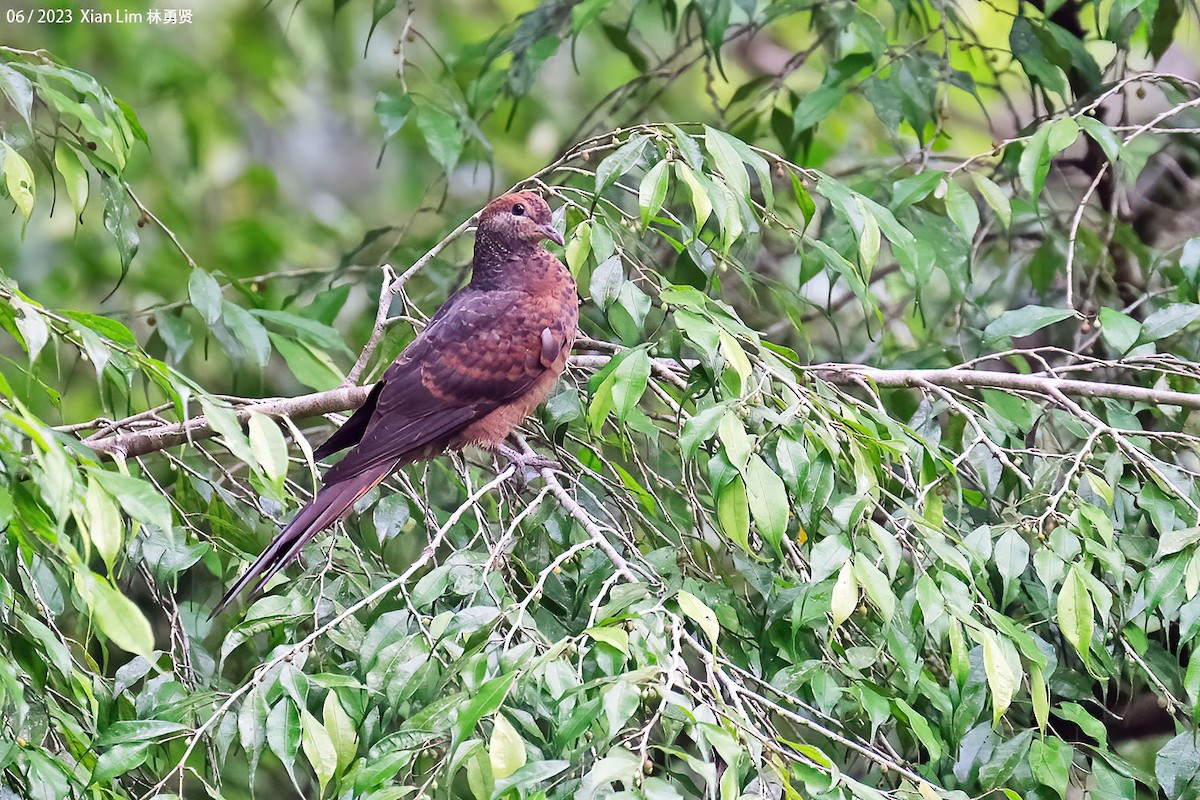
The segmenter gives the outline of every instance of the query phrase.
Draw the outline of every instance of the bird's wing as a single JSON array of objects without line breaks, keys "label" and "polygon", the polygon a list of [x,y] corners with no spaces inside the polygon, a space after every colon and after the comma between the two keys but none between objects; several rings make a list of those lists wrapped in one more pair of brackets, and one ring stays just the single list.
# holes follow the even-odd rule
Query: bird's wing
[{"label": "bird's wing", "polygon": [[[356,444],[362,439],[368,424],[375,411],[379,397],[386,383],[386,372],[385,378],[376,383],[364,402],[345,423],[314,451],[314,458],[320,460]],[[461,289],[450,296],[439,308],[430,321],[422,335],[426,335],[431,328],[440,324],[440,320],[451,314],[467,289]],[[408,349],[415,347],[422,341],[419,335]],[[399,358],[403,359],[408,353],[407,349]]]},{"label": "bird's wing", "polygon": [[326,486],[387,463],[393,465],[422,454],[428,449],[440,449],[464,427],[529,390],[548,368],[542,357],[544,324],[541,304],[529,302],[529,294],[518,290],[481,291],[468,288],[455,295],[382,377],[382,387],[372,391],[373,400],[345,424],[352,429],[340,441],[336,434],[319,452],[346,446],[357,436],[359,445],[325,474]]},{"label": "bird's wing", "polygon": [[361,408],[315,453],[325,455],[357,443],[357,447],[327,472],[318,495],[290,521],[219,602],[215,614],[252,583],[255,595],[312,537],[346,514],[349,508],[399,464],[440,450],[466,425],[527,392],[553,361],[547,352],[556,340],[559,351],[566,341],[543,325],[543,310],[522,291],[480,291],[467,288],[451,298],[383,376]]}]

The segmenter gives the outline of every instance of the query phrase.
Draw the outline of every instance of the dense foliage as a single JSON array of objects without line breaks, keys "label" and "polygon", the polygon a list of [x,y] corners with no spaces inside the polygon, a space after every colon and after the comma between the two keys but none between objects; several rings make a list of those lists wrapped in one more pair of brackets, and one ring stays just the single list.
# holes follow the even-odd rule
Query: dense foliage
[{"label": "dense foliage", "polygon": [[[186,25],[9,24],[0,57],[3,202],[13,211],[0,224],[0,520],[0,797],[250,797],[252,789],[341,798],[935,798],[1198,797],[1200,662],[1189,660],[1200,633],[1200,393],[1199,83],[1183,42],[1197,40],[1194,10],[1178,0],[967,3],[546,0],[543,4],[206,3]],[[214,600],[316,486],[312,448],[363,396],[363,390],[466,275],[470,217],[490,195],[516,183],[548,194],[583,296],[582,333],[567,379],[526,429],[528,446],[562,463],[526,484],[474,451],[403,469],[246,608],[209,620]]]}]

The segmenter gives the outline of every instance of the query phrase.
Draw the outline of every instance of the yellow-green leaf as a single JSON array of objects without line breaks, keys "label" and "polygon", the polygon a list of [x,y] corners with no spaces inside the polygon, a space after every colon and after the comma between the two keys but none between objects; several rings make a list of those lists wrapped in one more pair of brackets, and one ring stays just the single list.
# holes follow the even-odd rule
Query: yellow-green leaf
[{"label": "yellow-green leaf", "polygon": [[722,530],[727,537],[747,552],[751,552],[748,540],[750,518],[745,486],[742,476],[736,476],[720,490],[717,500],[717,515]]},{"label": "yellow-green leaf", "polygon": [[91,542],[111,573],[123,543],[124,529],[118,508],[109,495],[95,478],[89,478],[85,501],[88,534]]},{"label": "yellow-green leaf", "polygon": [[77,215],[81,214],[87,202],[89,194],[89,182],[87,173],[76,151],[68,145],[60,141],[55,149],[55,165],[62,176],[65,188]]},{"label": "yellow-green leaf", "polygon": [[749,506],[752,516],[760,534],[776,551],[780,551],[782,539],[787,529],[790,513],[788,499],[783,480],[771,469],[761,457],[752,455],[746,467],[745,474]]},{"label": "yellow-green leaf", "polygon": [[688,165],[682,161],[676,161],[676,168],[678,175],[688,187],[691,194],[692,203],[695,216],[695,232],[699,232],[712,213],[712,203],[699,179]]},{"label": "yellow-green leaf", "polygon": [[27,161],[13,148],[5,145],[5,153],[3,163],[6,185],[10,196],[22,214],[27,223],[30,218],[33,210],[35,185],[33,173]]},{"label": "yellow-green leaf", "polygon": [[488,754],[494,779],[500,780],[508,777],[524,766],[527,760],[526,748],[522,738],[515,728],[503,714],[496,714],[488,747]]},{"label": "yellow-green leaf", "polygon": [[719,626],[715,612],[702,601],[691,593],[682,590],[677,593],[677,599],[682,613],[697,623],[713,643],[717,642],[719,634]]},{"label": "yellow-green leaf", "polygon": [[1059,592],[1057,600],[1057,622],[1065,637],[1075,648],[1085,665],[1090,670],[1090,645],[1094,620],[1092,600],[1078,564],[1073,564]]},{"label": "yellow-green leaf", "polygon": [[1011,204],[1009,199],[1004,193],[1000,186],[986,176],[972,171],[971,176],[976,188],[984,199],[996,214],[1005,228],[1008,228],[1011,222]]},{"label": "yellow-green leaf", "polygon": [[323,706],[323,716],[324,728],[330,738],[337,756],[338,769],[345,770],[355,758],[358,742],[356,726],[342,706],[335,691],[330,690],[327,694]]},{"label": "yellow-green leaf", "polygon": [[836,629],[852,615],[858,604],[859,598],[859,586],[850,560],[843,563],[832,591],[831,600],[831,612],[833,619],[833,628]]},{"label": "yellow-green leaf", "polygon": [[286,476],[288,467],[287,446],[286,442],[276,423],[262,413],[252,413],[248,416],[249,440],[252,451],[261,469],[269,480],[280,481]]},{"label": "yellow-green leaf", "polygon": [[1049,710],[1049,695],[1048,686],[1041,668],[1033,664],[1030,669],[1030,692],[1035,718],[1040,730],[1044,731],[1048,724]]},{"label": "yellow-green leaf", "polygon": [[985,631],[983,642],[985,671],[992,697],[993,717],[993,727],[997,724],[1011,703],[1015,693],[1017,680],[1003,647],[993,634]]},{"label": "yellow-green leaf", "polygon": [[154,640],[152,628],[140,608],[116,588],[89,572],[80,571],[76,573],[76,585],[98,627],[111,642],[127,652],[149,658],[154,649]]},{"label": "yellow-green leaf", "polygon": [[317,777],[320,788],[320,795],[324,794],[325,788],[336,772],[338,760],[338,755],[331,737],[323,725],[307,709],[302,709],[301,723],[302,731],[302,749]]},{"label": "yellow-green leaf", "polygon": [[655,164],[644,176],[639,188],[639,204],[641,219],[643,227],[648,226],[651,219],[659,213],[665,200],[669,184],[668,161],[664,159]]}]

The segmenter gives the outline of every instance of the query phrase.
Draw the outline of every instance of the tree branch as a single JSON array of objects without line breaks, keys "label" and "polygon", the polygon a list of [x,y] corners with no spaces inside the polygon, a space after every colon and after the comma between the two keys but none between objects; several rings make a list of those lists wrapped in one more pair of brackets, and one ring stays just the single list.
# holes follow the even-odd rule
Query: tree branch
[{"label": "tree branch", "polygon": [[[162,424],[145,429],[107,436],[95,436],[84,439],[83,443],[99,453],[111,456],[134,457],[193,441],[210,438],[216,434],[205,417],[201,415],[179,423]],[[235,408],[240,423],[245,423],[253,411],[274,417],[302,418],[355,409],[363,403],[371,389],[370,385],[339,388],[290,398],[274,399],[250,402]]]},{"label": "tree branch", "polygon": [[879,369],[862,365],[824,364],[804,368],[809,372],[830,383],[842,385],[865,379],[885,388],[921,388],[922,384],[970,389],[990,388],[1052,396],[1056,392],[1070,396],[1114,399],[1132,402],[1200,409],[1200,394],[1146,388],[1134,385],[1060,378],[1044,374],[1026,374],[964,369]]},{"label": "tree branch", "polygon": [[[940,369],[885,369],[849,364],[822,364],[803,368],[804,372],[834,385],[855,385],[865,380],[885,388],[906,388],[925,389],[931,386],[977,389],[988,388],[1029,393],[1052,397],[1058,394],[1087,398],[1104,398],[1153,405],[1200,409],[1200,394],[1147,388],[1134,385],[1060,378],[1045,374],[1024,374],[956,368]],[[180,423],[161,424],[142,429],[111,435],[95,435],[82,441],[96,452],[110,456],[135,457],[185,443],[210,438],[216,433],[202,414]],[[295,397],[248,402],[234,409],[243,424],[252,412],[278,417],[299,419],[355,409],[363,403],[370,390],[370,385],[345,387]],[[587,368],[597,368],[607,361],[605,356],[580,355],[572,357],[572,363]],[[686,372],[686,366],[660,358],[655,360],[656,372],[673,364],[678,371]]]}]

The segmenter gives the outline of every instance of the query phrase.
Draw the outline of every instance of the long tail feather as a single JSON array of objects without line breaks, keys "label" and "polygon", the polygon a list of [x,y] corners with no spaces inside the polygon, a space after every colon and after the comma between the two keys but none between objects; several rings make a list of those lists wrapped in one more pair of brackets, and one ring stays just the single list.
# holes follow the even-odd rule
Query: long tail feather
[{"label": "long tail feather", "polygon": [[215,617],[252,583],[251,596],[257,595],[271,578],[295,558],[306,543],[321,531],[331,526],[344,516],[355,503],[390,473],[394,464],[384,464],[334,484],[323,486],[311,503],[302,509],[276,536],[263,552],[223,596],[212,613]]}]

